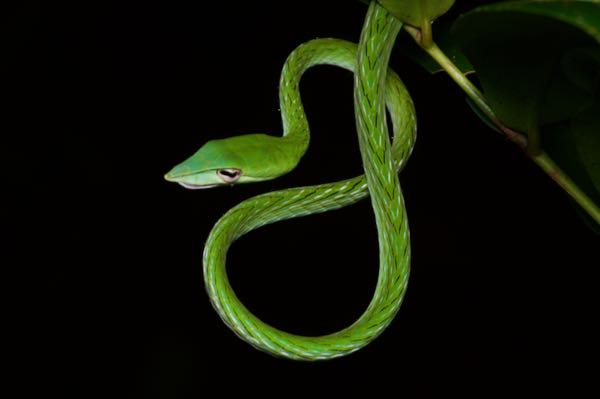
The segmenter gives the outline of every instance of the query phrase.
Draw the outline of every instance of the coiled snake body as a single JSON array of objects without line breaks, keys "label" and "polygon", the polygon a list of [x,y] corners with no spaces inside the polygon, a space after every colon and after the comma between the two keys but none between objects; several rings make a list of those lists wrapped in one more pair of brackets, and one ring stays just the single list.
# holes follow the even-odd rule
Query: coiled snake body
[{"label": "coiled snake body", "polygon": [[[306,150],[309,142],[309,125],[300,100],[299,85],[302,73],[313,65],[328,64],[354,71],[354,103],[360,150],[365,174],[343,181],[271,192],[248,199],[230,210],[216,223],[207,240],[203,256],[205,286],[213,306],[225,323],[241,338],[257,348],[277,356],[300,360],[330,359],[351,353],[368,344],[389,325],[401,304],[409,275],[410,248],[407,218],[397,174],[412,151],[416,133],[415,113],[411,99],[399,77],[387,68],[392,47],[402,24],[373,0],[369,8],[358,45],[338,39],[317,39],[301,45],[289,55],[282,71],[279,96],[284,133],[282,137],[254,134],[209,141],[189,159],[172,169],[165,177],[191,189],[266,180],[281,176],[294,168]],[[350,326],[336,333],[317,337],[298,336],[281,331],[259,320],[238,300],[228,281],[225,267],[227,250],[232,243],[243,235],[265,224],[343,207],[367,197],[371,198],[377,225],[380,257],[379,275],[373,299],[361,317]],[[385,111],[387,106],[393,126],[393,144],[390,144]]]}]

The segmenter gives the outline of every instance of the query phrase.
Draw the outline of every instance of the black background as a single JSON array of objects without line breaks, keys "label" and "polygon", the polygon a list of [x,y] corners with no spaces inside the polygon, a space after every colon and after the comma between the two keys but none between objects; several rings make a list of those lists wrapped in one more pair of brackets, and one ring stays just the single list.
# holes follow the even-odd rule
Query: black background
[{"label": "black background", "polygon": [[[436,392],[486,395],[499,390],[573,388],[586,381],[597,299],[591,274],[598,265],[598,239],[579,219],[564,193],[514,146],[484,126],[469,110],[460,91],[444,74],[430,75],[395,51],[390,65],[400,73],[415,100],[419,125],[417,146],[401,177],[411,228],[413,259],[408,292],[396,320],[374,343],[349,357],[324,363],[298,363],[269,357],[238,339],[218,318],[204,292],[201,265],[202,246],[214,222],[229,208],[252,195],[280,188],[337,180],[361,173],[352,106],[352,74],[331,67],[313,68],[302,81],[302,95],[314,134],[309,151],[296,170],[277,181],[193,193],[163,180],[162,175],[209,139],[254,132],[281,134],[276,89],[284,58],[301,42],[317,37],[338,37],[357,41],[366,6],[358,1],[242,2],[127,1],[119,2],[44,2],[28,0],[2,10],[4,128],[2,134],[3,218],[6,229],[7,329],[13,333],[6,346],[17,354],[10,368],[24,377],[20,387],[62,395],[178,398],[207,395],[212,387],[225,394],[241,388],[246,394],[316,392],[338,395],[364,389],[414,393],[408,397],[434,397]],[[368,200],[347,209],[269,226],[249,234],[232,247],[228,261],[231,283],[244,304],[267,323],[291,332],[315,336],[341,329],[359,317],[371,298],[377,276],[377,238]],[[459,1],[447,18],[451,19],[480,2]],[[564,378],[574,370],[575,380]]]}]

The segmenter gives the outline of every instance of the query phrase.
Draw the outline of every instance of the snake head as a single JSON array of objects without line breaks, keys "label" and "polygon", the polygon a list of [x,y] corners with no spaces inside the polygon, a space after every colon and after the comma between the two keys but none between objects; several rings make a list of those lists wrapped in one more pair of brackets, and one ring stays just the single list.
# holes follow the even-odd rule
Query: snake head
[{"label": "snake head", "polygon": [[175,182],[189,189],[202,189],[220,186],[269,180],[286,173],[296,165],[297,161],[293,163],[286,149],[286,142],[280,137],[275,137],[263,134],[250,134],[223,139],[207,141],[199,150],[186,160],[175,167],[164,176],[167,181]]}]

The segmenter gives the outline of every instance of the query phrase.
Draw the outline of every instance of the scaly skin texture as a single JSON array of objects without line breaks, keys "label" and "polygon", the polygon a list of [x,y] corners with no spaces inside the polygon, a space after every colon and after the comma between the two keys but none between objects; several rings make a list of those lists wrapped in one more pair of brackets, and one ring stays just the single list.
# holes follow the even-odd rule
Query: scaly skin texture
[{"label": "scaly skin texture", "polygon": [[[235,146],[232,142],[218,143],[175,168],[166,176],[168,180],[198,184],[214,184],[216,179],[208,180],[198,175],[212,173],[218,168],[237,168],[252,181],[276,177],[294,168],[306,150],[309,140],[309,128],[299,95],[299,83],[303,72],[313,65],[324,64],[336,65],[355,72],[354,94],[356,123],[365,175],[338,182],[271,192],[248,199],[230,210],[216,223],[207,240],[203,256],[205,284],[212,305],[226,324],[241,338],[257,348],[273,355],[299,360],[318,360],[339,357],[353,352],[368,344],[388,326],[397,312],[404,296],[409,274],[410,248],[406,213],[398,179],[398,172],[409,156],[415,141],[416,127],[414,108],[406,89],[396,74],[387,68],[390,53],[401,23],[373,1],[369,8],[359,45],[336,39],[318,39],[301,45],[288,58],[283,69],[280,85],[280,101],[284,132],[275,145],[271,136],[263,141],[259,135],[251,137],[252,142],[276,153],[271,160],[274,164],[264,168],[266,154],[259,149],[244,153],[244,148],[225,161],[219,149]],[[317,337],[298,336],[277,329],[259,320],[238,300],[229,283],[226,272],[226,255],[231,244],[243,235],[261,226],[278,221],[326,211],[350,205],[370,195],[378,232],[380,259],[379,276],[373,299],[361,317],[350,326],[336,333]],[[394,130],[394,142],[390,144],[385,111],[387,104]],[[216,158],[220,164],[206,166]]]}]

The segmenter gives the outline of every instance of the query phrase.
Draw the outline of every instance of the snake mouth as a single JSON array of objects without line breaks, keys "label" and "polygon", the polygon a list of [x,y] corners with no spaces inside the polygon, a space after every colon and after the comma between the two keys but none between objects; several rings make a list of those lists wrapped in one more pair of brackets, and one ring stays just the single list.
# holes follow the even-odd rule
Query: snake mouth
[{"label": "snake mouth", "polygon": [[178,182],[178,184],[187,189],[192,190],[198,190],[212,188],[217,186],[217,184],[209,185],[198,185],[187,183],[182,182]]},{"label": "snake mouth", "polygon": [[165,180],[177,183],[183,187],[190,190],[198,190],[212,188],[217,186],[220,184],[208,184],[202,185],[190,183],[183,182],[178,180],[188,175],[181,175],[173,174],[171,171],[164,176]]}]

